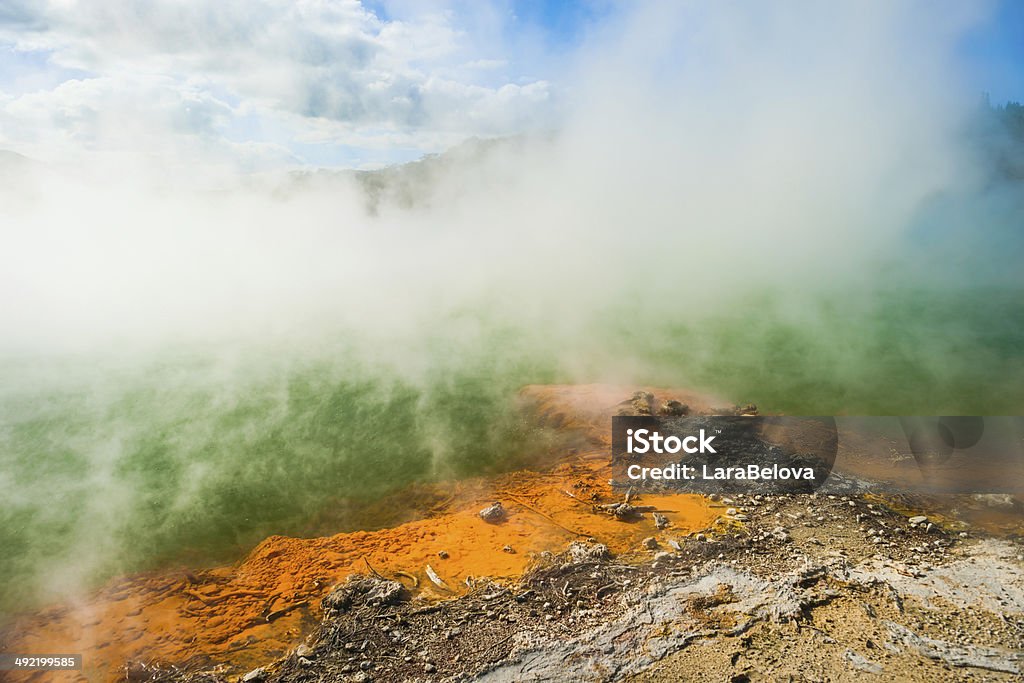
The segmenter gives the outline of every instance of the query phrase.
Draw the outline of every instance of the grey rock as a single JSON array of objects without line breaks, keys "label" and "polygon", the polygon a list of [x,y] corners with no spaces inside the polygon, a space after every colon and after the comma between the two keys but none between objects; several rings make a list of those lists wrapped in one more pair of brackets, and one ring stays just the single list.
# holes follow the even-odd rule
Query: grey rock
[{"label": "grey rock", "polygon": [[960,645],[920,635],[901,625],[894,622],[888,622],[887,626],[894,641],[917,651],[922,655],[931,659],[942,661],[954,667],[969,667],[1014,674],[1024,673],[1024,653],[983,646]]},{"label": "grey rock", "polygon": [[505,520],[507,515],[505,510],[501,503],[497,501],[479,511],[479,515],[485,522],[492,523],[499,523]]},{"label": "grey rock", "polygon": [[400,582],[372,577],[354,577],[345,583],[335,588],[323,599],[321,604],[325,610],[346,610],[355,604],[382,605],[393,605],[409,599],[409,593]]},{"label": "grey rock", "polygon": [[618,411],[620,415],[650,415],[654,414],[654,395],[648,392],[635,392],[630,399],[622,402]]},{"label": "grey rock", "polygon": [[[771,580],[727,567],[715,566],[711,572],[682,583],[660,583],[650,587],[640,599],[625,605],[609,622],[565,638],[546,638],[524,645],[516,656],[498,663],[473,679],[481,683],[510,683],[527,680],[557,680],[598,681],[623,680],[640,673],[665,657],[711,635],[704,625],[693,621],[688,610],[693,598],[718,595],[722,584],[729,586],[734,601],[716,608],[742,623],[751,625],[760,621],[789,622],[801,614],[803,595],[790,576]],[[595,676],[594,663],[596,654],[615,665],[614,675]]]},{"label": "grey rock", "polygon": [[611,553],[606,545],[597,543],[588,543],[581,541],[573,541],[568,548],[568,556],[571,561],[577,563],[605,560],[611,558]]},{"label": "grey rock", "polygon": [[847,649],[843,656],[850,662],[853,667],[861,671],[874,674],[882,674],[884,670],[882,666],[866,658],[853,650]]},{"label": "grey rock", "polygon": [[973,494],[972,499],[988,507],[997,508],[1012,509],[1016,506],[1013,494]]},{"label": "grey rock", "polygon": [[673,416],[684,416],[689,414],[690,410],[689,406],[677,400],[673,399],[663,403],[660,409],[661,414]]}]

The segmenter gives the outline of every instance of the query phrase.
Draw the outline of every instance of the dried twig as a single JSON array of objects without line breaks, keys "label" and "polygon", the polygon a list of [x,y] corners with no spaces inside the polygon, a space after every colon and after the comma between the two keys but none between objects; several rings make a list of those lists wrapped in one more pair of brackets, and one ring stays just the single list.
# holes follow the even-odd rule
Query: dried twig
[{"label": "dried twig", "polygon": [[580,503],[585,505],[589,505],[587,503],[566,489],[561,489],[563,494]]},{"label": "dried twig", "polygon": [[281,617],[298,608],[303,607],[308,605],[308,601],[302,601],[274,611],[270,613],[265,617],[267,622],[272,622]]},{"label": "dried twig", "polygon": [[435,585],[447,591],[451,592],[451,588],[443,581],[431,566],[427,563],[425,570],[428,577]]},{"label": "dried twig", "polygon": [[402,571],[396,571],[393,573],[397,576],[406,578],[410,579],[413,583],[413,588],[419,588],[419,579],[415,575]]},{"label": "dried twig", "polygon": [[370,571],[379,578],[384,580],[388,580],[386,578],[374,569],[367,559],[365,555],[361,557],[362,559]]}]

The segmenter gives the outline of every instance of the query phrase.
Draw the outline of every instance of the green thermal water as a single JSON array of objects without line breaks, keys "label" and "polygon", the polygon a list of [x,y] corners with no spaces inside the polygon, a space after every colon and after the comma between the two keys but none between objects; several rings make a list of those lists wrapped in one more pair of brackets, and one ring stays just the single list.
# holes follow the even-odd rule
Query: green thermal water
[{"label": "green thermal water", "polygon": [[[900,293],[850,307],[839,296],[792,308],[766,295],[695,319],[670,309],[640,313],[628,305],[598,317],[570,338],[490,324],[481,316],[473,343],[446,339],[445,328],[391,356],[340,340],[311,344],[197,346],[149,353],[6,358],[0,365],[0,602],[0,613],[26,608],[68,586],[87,586],[117,573],[184,563],[193,566],[235,560],[267,534],[312,534],[343,530],[345,520],[329,511],[372,499],[416,481],[438,480],[512,468],[549,451],[553,441],[516,408],[515,393],[523,384],[623,379],[667,386],[686,385],[789,414],[1019,414],[1024,403],[1024,303],[1019,292],[986,291],[967,294]],[[333,528],[313,524],[327,512]]]}]

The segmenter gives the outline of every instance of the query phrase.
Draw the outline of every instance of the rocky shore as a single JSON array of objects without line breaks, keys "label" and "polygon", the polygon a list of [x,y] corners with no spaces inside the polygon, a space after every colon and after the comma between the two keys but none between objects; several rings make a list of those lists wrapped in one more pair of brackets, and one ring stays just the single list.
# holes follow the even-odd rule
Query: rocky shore
[{"label": "rocky shore", "polygon": [[[322,625],[287,657],[247,673],[242,680],[288,683],[305,681],[469,681],[623,680],[650,681],[1019,680],[1024,673],[1024,549],[1019,542],[981,538],[970,532],[951,532],[920,518],[912,519],[860,497],[809,494],[729,499],[730,514],[706,532],[681,536],[670,526],[659,531],[652,518],[635,523],[649,525],[653,546],[615,557],[600,542],[574,541],[560,554],[542,556],[518,582],[482,582],[464,596],[442,602],[418,600],[401,582],[371,575],[353,577],[325,597]],[[215,671],[189,673],[172,669],[145,672],[153,681],[228,681]]]}]

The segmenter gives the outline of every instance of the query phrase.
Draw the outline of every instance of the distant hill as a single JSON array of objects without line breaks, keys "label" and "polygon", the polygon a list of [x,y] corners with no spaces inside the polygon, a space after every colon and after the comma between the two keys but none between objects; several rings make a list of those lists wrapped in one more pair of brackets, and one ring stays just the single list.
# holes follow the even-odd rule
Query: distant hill
[{"label": "distant hill", "polygon": [[406,209],[424,208],[431,205],[443,189],[453,181],[465,181],[467,177],[478,178],[488,170],[495,174],[500,173],[500,159],[504,156],[522,153],[531,142],[524,136],[489,139],[472,138],[442,153],[426,155],[417,161],[389,166],[375,170],[335,170],[323,169],[296,171],[289,176],[295,188],[301,188],[323,183],[329,184],[339,180],[354,181],[365,194],[366,210],[375,215],[384,204]]}]

